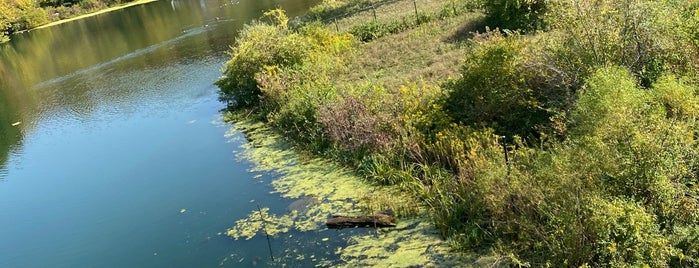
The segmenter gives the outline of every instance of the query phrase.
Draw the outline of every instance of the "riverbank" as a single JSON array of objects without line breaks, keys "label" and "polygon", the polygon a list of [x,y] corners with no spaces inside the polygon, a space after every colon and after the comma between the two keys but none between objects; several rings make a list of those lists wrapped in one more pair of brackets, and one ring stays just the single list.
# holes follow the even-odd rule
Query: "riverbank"
[{"label": "riverbank", "polygon": [[157,1],[158,0],[139,0],[122,4],[111,6],[114,2],[103,2],[107,0],[86,0],[69,6],[65,6],[57,2],[53,3],[49,1],[36,1],[24,2],[10,1],[0,2],[0,18],[0,43],[8,41],[11,35],[27,31],[59,25],[64,23],[113,11],[125,8]]},{"label": "riverbank", "polygon": [[111,7],[104,9],[96,11],[70,18],[52,22],[47,24],[41,25],[29,30],[46,28],[58,25],[72,21],[81,19],[94,16],[105,13],[110,12],[117,10],[134,6],[141,5],[157,1],[159,0],[137,0],[135,1],[120,5]]},{"label": "riverbank", "polygon": [[345,1],[326,2],[310,10],[306,17],[291,23],[279,9],[243,30],[218,85],[231,110],[247,117],[254,116],[289,140],[299,152],[330,158],[353,169],[371,184],[395,187],[420,201],[438,231],[457,252],[493,254],[484,265],[521,266],[691,266],[699,264],[699,175],[696,171],[699,147],[695,134],[699,108],[699,46],[694,39],[699,19],[694,13],[698,5],[665,2],[623,3],[605,0],[594,5],[573,6],[567,1],[535,1],[513,4],[508,1]]}]

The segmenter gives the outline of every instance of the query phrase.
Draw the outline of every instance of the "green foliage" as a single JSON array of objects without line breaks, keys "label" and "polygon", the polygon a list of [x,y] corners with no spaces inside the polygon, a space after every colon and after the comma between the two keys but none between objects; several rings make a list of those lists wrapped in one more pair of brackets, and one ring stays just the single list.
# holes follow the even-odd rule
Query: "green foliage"
[{"label": "green foliage", "polygon": [[11,34],[31,29],[56,20],[69,18],[101,9],[106,8],[110,5],[118,4],[123,1],[117,0],[81,0],[77,1],[65,0],[43,0],[39,1],[29,0],[0,0],[0,43],[7,41]]},{"label": "green foliage", "polygon": [[544,16],[547,11],[551,1],[549,0],[487,0],[483,2],[483,7],[487,16],[490,26],[497,27],[504,29],[519,30],[535,30],[544,28]]},{"label": "green foliage", "polygon": [[45,23],[48,22],[46,15],[36,2],[31,0],[18,0],[14,1],[8,0],[2,0],[0,3],[0,33],[7,35],[20,31],[32,28]]},{"label": "green foliage", "polygon": [[[683,233],[696,227],[698,199],[696,193],[697,176],[695,172],[696,154],[694,104],[698,99],[692,86],[672,76],[664,76],[649,90],[640,89],[637,80],[624,68],[612,67],[599,69],[588,79],[569,118],[570,133],[565,141],[550,141],[545,148],[531,148],[515,140],[515,146],[508,149],[512,170],[508,172],[504,163],[504,156],[496,140],[491,137],[489,146],[482,146],[458,165],[463,168],[455,179],[445,180],[445,186],[431,188],[435,192],[427,198],[435,209],[435,221],[445,235],[453,238],[456,246],[466,248],[496,247],[528,261],[533,266],[553,265],[630,266],[665,266],[673,260],[691,263],[696,257],[695,248],[688,244],[694,238]],[[467,140],[463,135],[449,140]]]},{"label": "green foliage", "polygon": [[427,23],[433,20],[434,16],[424,13],[418,13],[417,20],[413,17],[405,17],[400,20],[395,20],[388,22],[379,22],[375,20],[353,26],[349,32],[364,42],[368,42],[390,34],[395,34],[415,27],[422,24]]},{"label": "green foliage", "polygon": [[611,0],[601,1],[563,1],[547,15],[554,33],[551,37],[555,44],[549,48],[549,58],[554,61],[546,64],[553,68],[566,73],[568,77],[574,77],[579,82],[599,66],[618,65],[626,67],[640,78],[643,86],[649,86],[664,73],[669,72],[684,75],[696,68],[697,48],[691,44],[695,41],[688,27],[692,18],[681,4],[671,1],[631,0],[617,1]]},{"label": "green foliage", "polygon": [[[265,119],[301,147],[334,158],[352,166],[373,183],[397,185],[419,197],[428,210],[436,227],[459,251],[491,250],[513,265],[535,266],[634,267],[697,266],[699,258],[699,146],[697,139],[699,104],[696,69],[697,1],[503,1],[481,2],[491,16],[501,13],[500,22],[523,24],[528,29],[543,29],[545,19],[548,32],[530,31],[533,35],[497,30],[475,35],[466,52],[460,76],[439,86],[406,82],[397,88],[366,81],[346,84],[340,75],[363,70],[344,70],[346,63],[352,60],[352,36],[332,33],[317,25],[304,25],[296,32],[279,25],[255,24],[241,38],[227,67],[249,84],[251,104]],[[366,41],[404,29],[394,25],[372,22],[351,28],[355,35]],[[252,67],[247,69],[231,66],[234,60]],[[442,13],[448,14],[449,4],[441,5]],[[241,94],[222,87],[227,94]],[[389,43],[376,39],[378,45]]]},{"label": "green foliage", "polygon": [[336,98],[336,91],[332,84],[331,76],[343,67],[342,60],[352,56],[352,39],[350,35],[332,33],[317,24],[310,24],[302,27],[296,32],[287,27],[288,20],[282,10],[273,10],[266,13],[264,20],[272,21],[272,25],[261,22],[252,23],[243,30],[231,54],[232,58],[226,64],[223,77],[215,83],[221,88],[221,98],[230,101],[230,107],[235,109],[250,108],[257,110],[267,121],[276,126],[285,133],[287,137],[307,146],[311,150],[317,152],[325,150],[329,145],[317,118],[319,109]]},{"label": "green foliage", "polygon": [[445,86],[450,92],[447,98],[447,109],[454,118],[466,124],[473,125],[485,124],[496,129],[498,133],[510,136],[515,135],[528,136],[535,132],[535,128],[549,121],[549,113],[544,106],[547,104],[547,96],[534,82],[539,80],[536,76],[526,65],[529,57],[527,40],[517,34],[506,37],[497,31],[487,33],[482,37],[476,37],[474,47],[467,53],[465,62],[461,70],[462,78],[447,82]]},{"label": "green foliage", "polygon": [[594,241],[593,246],[595,250],[591,253],[598,257],[595,264],[604,264],[614,267],[642,266],[659,267],[666,266],[669,259],[675,253],[668,240],[661,233],[653,215],[646,212],[643,206],[622,199],[614,199],[610,201],[600,200],[594,200],[590,202],[591,215],[589,222]]},{"label": "green foliage", "polygon": [[270,11],[265,14],[274,21],[273,25],[259,22],[248,25],[242,30],[231,53],[232,57],[226,64],[226,68],[223,72],[223,77],[216,82],[223,94],[222,99],[232,102],[235,107],[250,107],[258,104],[260,92],[255,76],[268,68],[275,66],[282,68],[293,68],[302,63],[308,56],[312,48],[310,43],[300,35],[292,32],[287,28],[285,15],[277,11]]},{"label": "green foliage", "polygon": [[337,18],[349,15],[363,9],[387,0],[323,0],[322,3],[311,8],[309,10],[305,15],[305,21],[326,21],[330,19]]},{"label": "green foliage", "polygon": [[[695,225],[690,227],[678,228],[671,237],[672,242],[675,247],[681,251],[675,256],[674,256],[670,263],[672,267],[696,267],[699,263],[699,227]],[[695,212],[698,209],[694,208]]]}]

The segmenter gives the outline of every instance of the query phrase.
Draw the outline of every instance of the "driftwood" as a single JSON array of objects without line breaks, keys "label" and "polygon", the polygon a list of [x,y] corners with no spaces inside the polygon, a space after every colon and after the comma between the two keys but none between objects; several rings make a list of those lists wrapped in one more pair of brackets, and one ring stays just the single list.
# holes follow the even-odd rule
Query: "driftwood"
[{"label": "driftwood", "polygon": [[350,216],[334,215],[329,218],[326,223],[328,228],[333,228],[338,229],[354,227],[396,227],[396,220],[393,211],[389,209],[372,215],[356,216]]}]

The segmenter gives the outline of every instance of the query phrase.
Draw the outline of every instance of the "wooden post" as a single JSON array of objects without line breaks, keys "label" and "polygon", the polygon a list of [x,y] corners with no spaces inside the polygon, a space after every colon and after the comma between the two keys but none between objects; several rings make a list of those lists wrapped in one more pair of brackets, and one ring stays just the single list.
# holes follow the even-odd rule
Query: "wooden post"
[{"label": "wooden post", "polygon": [[374,5],[372,8],[374,19],[375,22],[377,20],[376,9],[375,11],[376,7]]},{"label": "wooden post", "polygon": [[510,168],[510,163],[508,153],[506,140],[506,136],[501,136],[502,140],[502,144],[505,158],[505,163],[507,167],[507,176],[509,176],[511,171]]},{"label": "wooden post", "polygon": [[416,0],[413,0],[415,13],[416,17],[416,25],[419,24],[419,17],[417,7]]},{"label": "wooden post", "polygon": [[336,27],[336,31],[339,32],[339,28],[337,20],[337,18],[334,18],[334,22]]}]

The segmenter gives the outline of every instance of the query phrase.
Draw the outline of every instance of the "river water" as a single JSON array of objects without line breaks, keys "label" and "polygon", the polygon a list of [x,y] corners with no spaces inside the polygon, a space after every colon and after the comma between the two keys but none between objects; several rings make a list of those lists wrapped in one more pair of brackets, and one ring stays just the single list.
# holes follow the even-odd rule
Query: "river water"
[{"label": "river water", "polygon": [[217,100],[217,88],[211,84],[220,76],[220,69],[229,57],[226,53],[243,24],[261,16],[265,9],[282,7],[293,17],[319,1],[289,0],[165,0],[128,8],[15,36],[11,42],[0,45],[0,267],[232,267],[261,266],[269,255],[266,240],[236,241],[220,234],[255,208],[251,200],[267,205],[288,202],[270,193],[268,180],[250,177],[250,163],[236,158],[234,153],[246,140],[223,137],[230,127],[221,122],[219,111],[225,106]]}]

